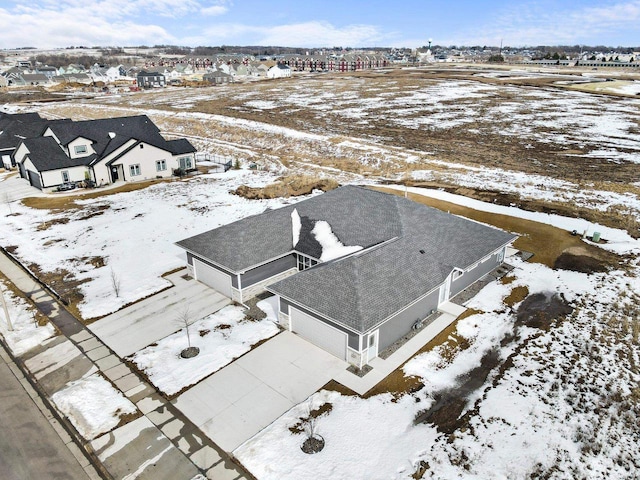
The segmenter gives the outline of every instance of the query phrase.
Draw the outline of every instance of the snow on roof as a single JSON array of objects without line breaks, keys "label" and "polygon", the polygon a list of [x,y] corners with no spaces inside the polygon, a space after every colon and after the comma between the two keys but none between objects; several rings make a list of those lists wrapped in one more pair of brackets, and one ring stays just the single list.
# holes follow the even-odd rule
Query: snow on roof
[{"label": "snow on roof", "polygon": [[322,220],[315,223],[312,233],[322,248],[322,252],[320,260],[324,262],[328,261],[348,255],[357,251],[362,250],[363,246],[345,246],[336,236],[333,232],[329,223]]},{"label": "snow on roof", "polygon": [[293,208],[295,209],[291,212],[292,226],[292,240],[293,240],[292,244],[294,248],[298,244],[300,237],[301,228],[302,226],[300,217],[298,213],[297,209]]}]

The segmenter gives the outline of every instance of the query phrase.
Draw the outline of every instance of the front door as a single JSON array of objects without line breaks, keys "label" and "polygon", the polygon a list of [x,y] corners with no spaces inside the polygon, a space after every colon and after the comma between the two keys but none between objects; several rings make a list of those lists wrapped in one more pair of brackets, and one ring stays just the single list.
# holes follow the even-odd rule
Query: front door
[{"label": "front door", "polygon": [[119,178],[118,173],[118,168],[114,166],[115,167],[111,167],[111,172],[112,182],[116,182],[118,179]]},{"label": "front door", "polygon": [[367,341],[367,363],[378,356],[378,342],[379,330],[369,334]]}]

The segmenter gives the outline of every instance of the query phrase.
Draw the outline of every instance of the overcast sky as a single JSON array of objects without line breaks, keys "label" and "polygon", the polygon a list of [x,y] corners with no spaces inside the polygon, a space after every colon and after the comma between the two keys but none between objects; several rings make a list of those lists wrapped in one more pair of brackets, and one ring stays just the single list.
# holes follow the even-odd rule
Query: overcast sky
[{"label": "overcast sky", "polygon": [[575,44],[619,46],[640,46],[640,0],[540,0],[530,1],[508,0],[447,0],[150,0],[0,0],[0,48],[90,46],[126,46],[167,44],[188,46],[243,45],[273,45],[298,47],[423,46],[432,38],[435,45],[494,45],[517,46]]}]

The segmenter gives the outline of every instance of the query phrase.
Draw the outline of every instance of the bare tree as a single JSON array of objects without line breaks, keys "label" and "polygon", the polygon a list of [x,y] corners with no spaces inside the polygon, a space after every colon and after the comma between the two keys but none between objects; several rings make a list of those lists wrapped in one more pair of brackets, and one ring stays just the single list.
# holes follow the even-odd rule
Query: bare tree
[{"label": "bare tree", "polygon": [[119,277],[111,267],[111,282],[113,290],[117,298],[118,296],[119,298],[121,282]]},{"label": "bare tree", "polygon": [[199,349],[196,347],[192,347],[190,337],[190,327],[195,321],[190,311],[189,305],[185,304],[177,313],[176,322],[180,324],[181,327],[184,327],[187,337],[188,343],[188,347],[181,352],[181,356],[184,358],[189,358],[195,356],[199,353]]}]

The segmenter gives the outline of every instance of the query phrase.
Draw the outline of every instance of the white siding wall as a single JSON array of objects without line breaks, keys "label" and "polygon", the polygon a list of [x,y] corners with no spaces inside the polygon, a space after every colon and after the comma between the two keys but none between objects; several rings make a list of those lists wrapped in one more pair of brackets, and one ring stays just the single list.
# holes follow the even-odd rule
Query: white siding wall
[{"label": "white siding wall", "polygon": [[[125,180],[130,181],[152,179],[158,176],[165,177],[170,177],[174,169],[178,168],[177,156],[174,160],[171,153],[147,144],[146,143],[142,149],[139,144],[125,154],[111,165],[123,165]],[[157,172],[156,165],[157,160],[165,160],[166,166],[166,170]],[[140,175],[131,176],[130,165],[140,165]]]},{"label": "white siding wall", "polygon": [[[70,158],[80,158],[88,156],[95,153],[95,151],[91,145],[91,141],[85,138],[79,137],[68,144]],[[86,153],[82,153],[78,154],[75,153],[75,146],[86,146]]]},{"label": "white siding wall", "polygon": [[94,180],[96,183],[96,185],[102,185],[111,184],[111,179],[110,170],[105,164],[124,151],[132,145],[135,144],[135,140],[132,139],[127,142],[109,155],[103,158],[100,162],[93,166],[93,171],[95,172],[95,176]]},{"label": "white siding wall", "polygon": [[[14,158],[17,163],[21,163],[24,158],[29,152],[27,148],[24,144],[21,143],[14,153]],[[33,166],[30,167],[33,168]]]},{"label": "white siding wall", "polygon": [[109,173],[109,169],[105,165],[103,161],[93,167],[93,171],[95,175],[93,179],[97,186],[111,184],[111,178]]},{"label": "white siding wall", "polygon": [[56,170],[41,172],[43,181],[43,187],[45,188],[59,185],[63,183],[62,171],[69,171],[69,182],[84,181],[85,179],[85,173],[88,169],[84,166],[78,166],[65,169]]},{"label": "white siding wall", "polygon": [[22,162],[25,170],[25,175],[27,175],[26,179],[27,178],[28,180],[28,175],[26,172],[30,170],[30,171],[38,173],[37,170],[28,157]]}]

